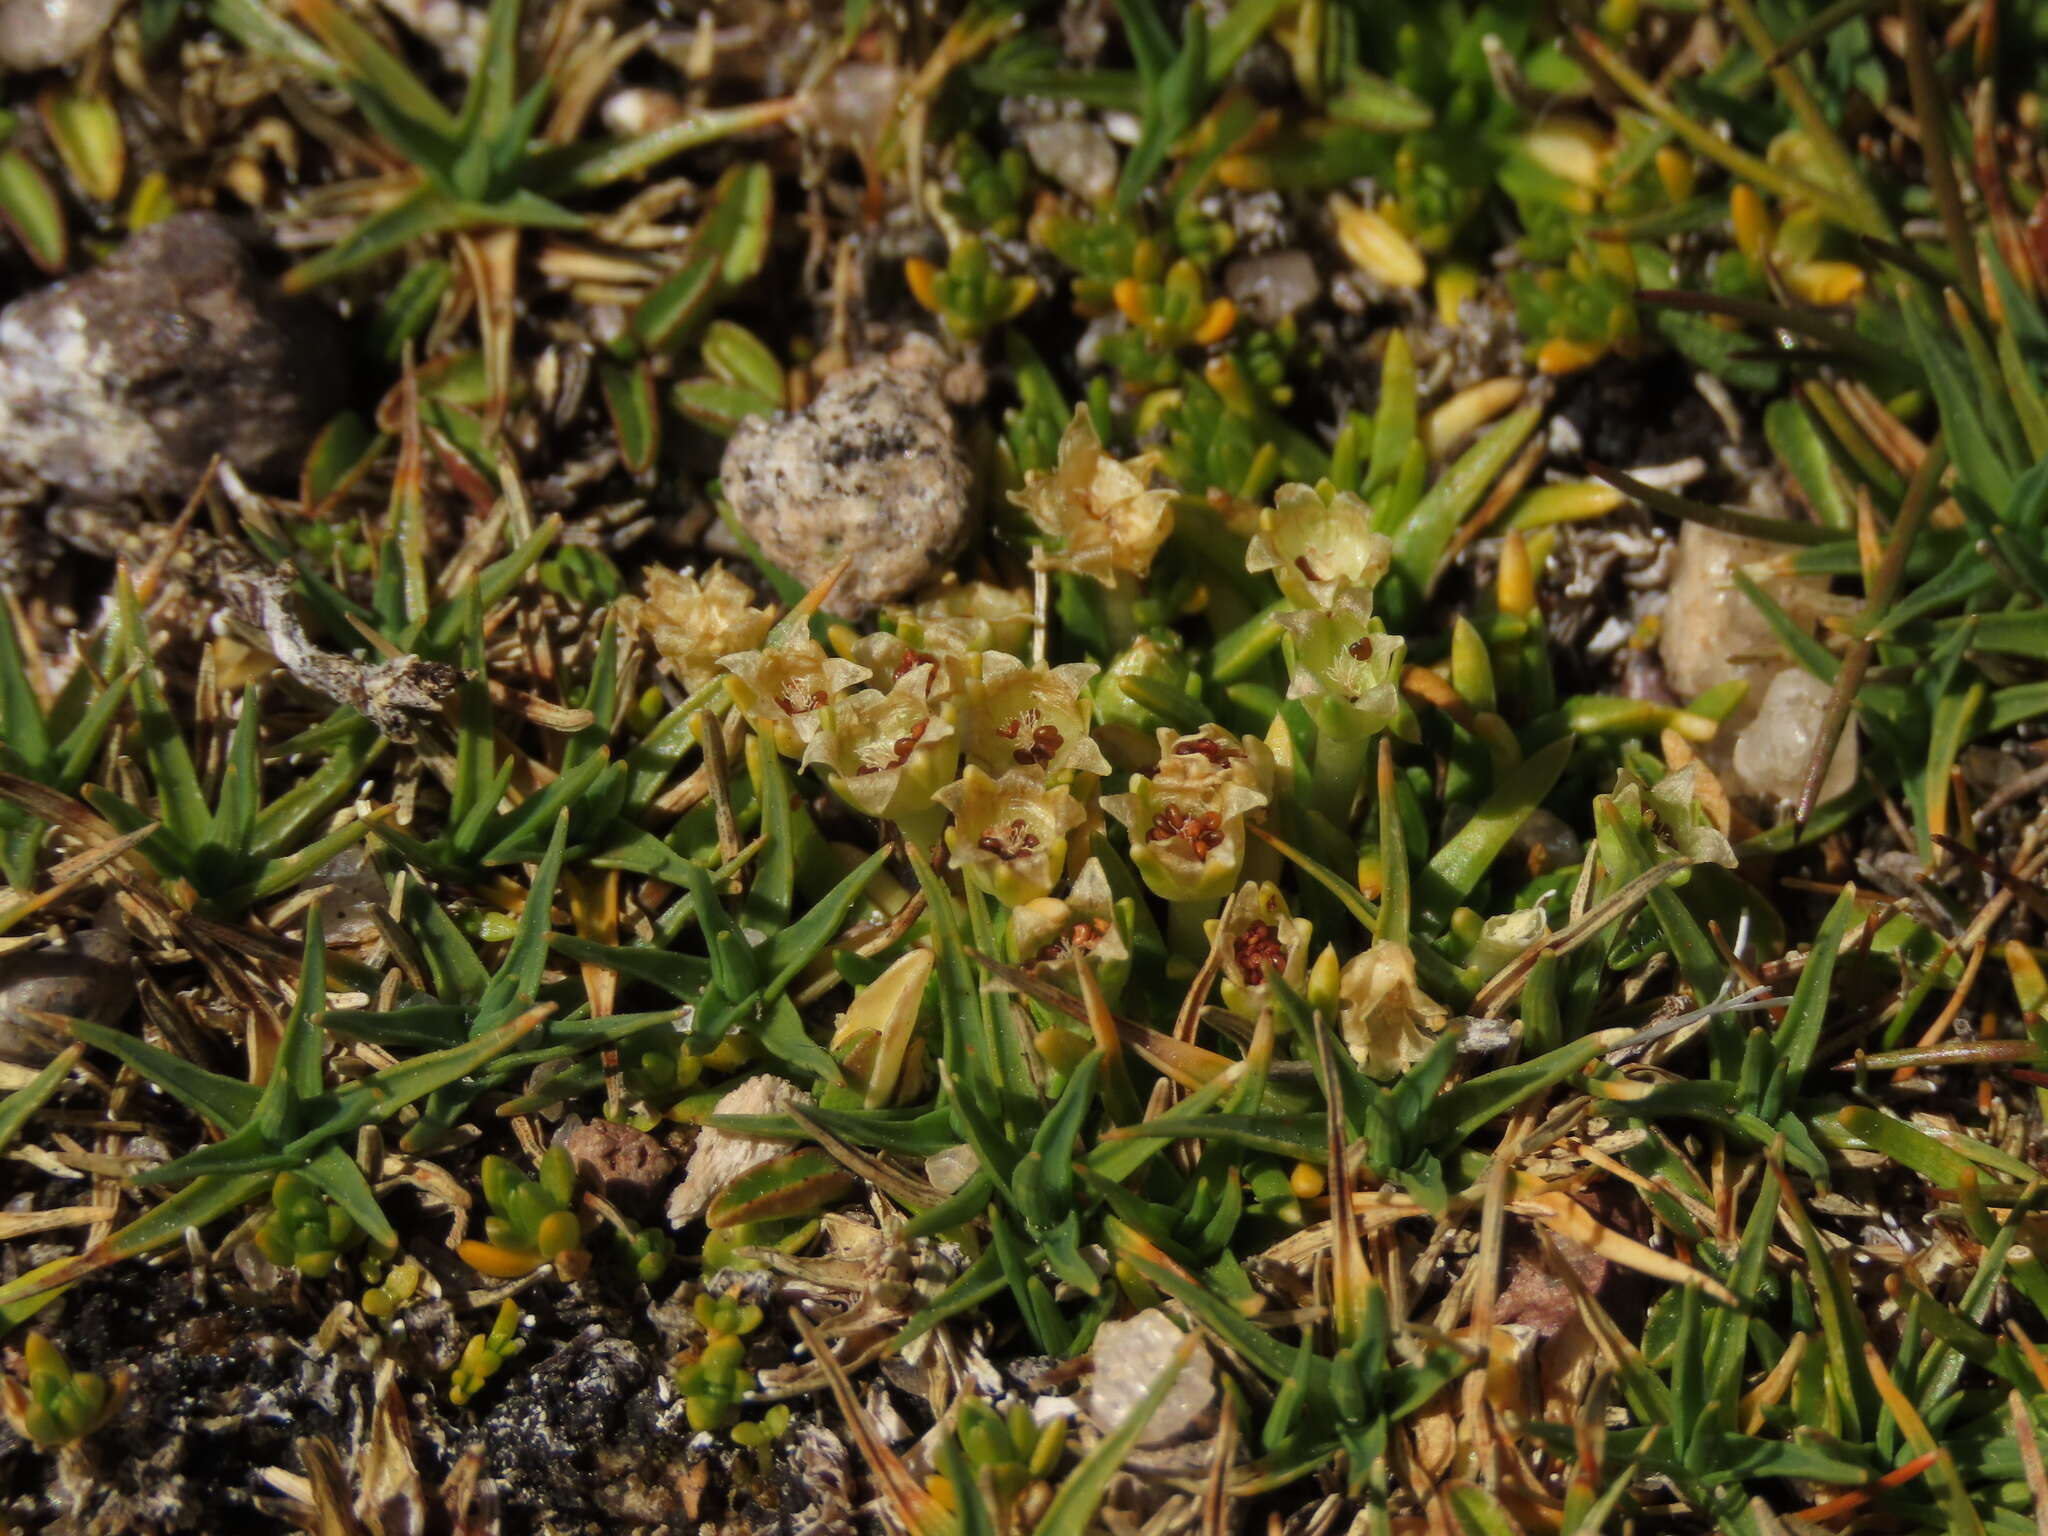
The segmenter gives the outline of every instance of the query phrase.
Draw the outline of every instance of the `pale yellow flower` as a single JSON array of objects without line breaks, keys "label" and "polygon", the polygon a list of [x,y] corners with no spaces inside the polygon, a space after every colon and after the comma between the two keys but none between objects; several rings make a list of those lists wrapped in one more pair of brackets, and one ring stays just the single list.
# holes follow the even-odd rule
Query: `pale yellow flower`
[{"label": "pale yellow flower", "polygon": [[1270,803],[1274,788],[1275,766],[1272,750],[1263,739],[1254,736],[1240,737],[1212,722],[1189,734],[1162,727],[1156,733],[1158,756],[1152,777],[1163,783],[1193,786],[1210,783],[1234,783],[1257,792]]},{"label": "pale yellow flower", "polygon": [[1173,528],[1173,490],[1148,486],[1157,455],[1145,454],[1124,462],[1105,453],[1086,405],[1080,405],[1062,437],[1055,470],[1028,472],[1024,487],[1011,498],[1055,544],[1034,557],[1042,568],[1086,575],[1108,586],[1123,576],[1143,577]]},{"label": "pale yellow flower", "polygon": [[1426,1054],[1448,1018],[1447,1010],[1423,993],[1417,985],[1414,954],[1406,944],[1376,943],[1344,965],[1339,981],[1340,1031],[1347,1047],[1366,1074],[1383,1081],[1398,1076]]},{"label": "pale yellow flower", "polygon": [[1068,834],[1086,818],[1065,785],[1049,785],[1035,773],[1014,769],[995,779],[971,763],[960,780],[933,796],[955,819],[945,835],[953,864],[965,878],[1006,906],[1015,907],[1048,895],[1064,870]]},{"label": "pale yellow flower", "polygon": [[960,694],[977,659],[968,653],[948,650],[928,651],[917,648],[899,634],[877,630],[860,636],[850,644],[853,659],[865,668],[876,687],[892,687],[907,674],[920,666],[929,670],[925,685],[927,701],[936,706]]},{"label": "pale yellow flower", "polygon": [[622,597],[617,606],[624,621],[652,642],[663,661],[688,691],[695,693],[717,678],[720,657],[758,647],[775,623],[772,610],[754,606],[752,588],[717,562],[701,579],[692,571],[677,572],[660,566],[649,567],[645,575],[646,599]]},{"label": "pale yellow flower", "polygon": [[805,638],[772,647],[724,655],[717,660],[728,675],[728,691],[757,733],[768,738],[784,756],[801,757],[821,727],[827,705],[869,676],[866,667],[829,655],[815,640]]},{"label": "pale yellow flower", "polygon": [[1329,610],[1298,610],[1279,617],[1294,639],[1295,662],[1288,698],[1308,700],[1319,730],[1341,737],[1357,739],[1386,728],[1399,712],[1398,687],[1406,641],[1390,634],[1371,613],[1370,593],[1354,587],[1342,592]]},{"label": "pale yellow flower", "polygon": [[1260,511],[1259,530],[1246,548],[1246,569],[1253,574],[1271,570],[1285,597],[1298,608],[1329,609],[1346,588],[1372,588],[1390,568],[1392,541],[1372,530],[1370,508],[1351,493],[1336,492],[1327,503],[1310,485],[1288,484],[1276,491],[1274,507]]},{"label": "pale yellow flower", "polygon": [[868,816],[898,822],[922,841],[927,831],[936,836],[935,793],[954,778],[958,762],[958,741],[948,710],[934,707],[927,697],[930,669],[922,665],[903,675],[887,693],[870,687],[831,702],[823,711],[820,726],[805,748],[802,766],[823,765],[834,793]]},{"label": "pale yellow flower", "polygon": [[1018,905],[1011,911],[1010,930],[1016,955],[1040,974],[1064,984],[1073,980],[1078,957],[1085,957],[1106,995],[1114,998],[1128,970],[1129,949],[1116,919],[1113,893],[1100,860],[1090,858],[1063,897],[1046,896]]},{"label": "pale yellow flower", "polygon": [[1004,652],[989,652],[977,658],[979,675],[968,681],[959,714],[963,753],[968,760],[995,776],[1019,768],[1037,769],[1051,782],[1064,782],[1080,772],[1107,774],[1110,766],[1089,733],[1094,700],[1086,687],[1098,669],[1091,663],[1075,662],[1048,669],[1029,667]]},{"label": "pale yellow flower", "polygon": [[1539,906],[1496,915],[1485,920],[1480,935],[1464,958],[1465,967],[1478,973],[1482,979],[1488,979],[1547,935],[1548,925],[1544,910]]},{"label": "pale yellow flower", "polygon": [[1128,828],[1132,862],[1153,892],[1169,901],[1211,900],[1221,896],[1240,877],[1247,849],[1246,816],[1267,803],[1267,795],[1224,778],[1175,781],[1132,775],[1129,793],[1103,797],[1101,807]]},{"label": "pale yellow flower", "polygon": [[1733,869],[1739,861],[1728,838],[1715,826],[1701,795],[1701,764],[1696,759],[1665,775],[1656,785],[1649,785],[1626,769],[1620,771],[1612,802],[1633,818],[1649,814],[1664,843],[1683,858]]},{"label": "pale yellow flower", "polygon": [[[1221,989],[1226,1007],[1242,1015],[1255,1017],[1265,1005],[1273,979],[1283,979],[1297,994],[1305,991],[1312,924],[1291,915],[1281,891],[1273,884],[1247,881],[1241,886],[1224,919]],[[1212,919],[1204,925],[1213,942],[1220,921]]]},{"label": "pale yellow flower", "polygon": [[911,607],[888,610],[888,616],[898,634],[914,648],[929,653],[974,653],[999,650],[1022,656],[1030,643],[1034,614],[1031,592],[982,581],[962,582],[951,572],[937,585],[920,594]]}]

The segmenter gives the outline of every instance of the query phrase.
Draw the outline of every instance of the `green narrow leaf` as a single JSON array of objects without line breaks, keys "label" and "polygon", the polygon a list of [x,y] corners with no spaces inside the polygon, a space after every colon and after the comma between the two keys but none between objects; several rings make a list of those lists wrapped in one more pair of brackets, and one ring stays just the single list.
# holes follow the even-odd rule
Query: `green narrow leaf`
[{"label": "green narrow leaf", "polygon": [[1994,446],[1969,378],[1944,338],[1938,338],[1918,303],[1908,302],[1900,307],[1911,342],[1939,408],[1943,431],[1955,468],[1965,484],[1993,507],[2005,505],[2012,491],[2012,471]]},{"label": "green narrow leaf", "polygon": [[269,1172],[196,1180],[88,1253],[42,1265],[0,1287],[0,1326],[11,1328],[45,1306],[59,1290],[114,1263],[179,1240],[188,1228],[198,1228],[267,1193],[272,1181]]},{"label": "green narrow leaf", "polygon": [[[1382,358],[1379,402],[1374,419],[1370,466],[1365,492],[1369,499],[1395,482],[1411,447],[1417,443],[1417,384],[1412,352],[1403,332],[1394,327]],[[1375,530],[1390,536],[1399,525],[1376,504],[1374,522]]]},{"label": "green narrow leaf", "polygon": [[286,292],[303,293],[357,271],[433,235],[463,227],[469,220],[464,208],[431,188],[423,187],[390,209],[365,219],[337,244],[290,269],[280,281]]},{"label": "green narrow leaf", "polygon": [[32,261],[48,275],[62,274],[69,261],[69,232],[63,209],[43,172],[19,150],[0,150],[0,222],[4,222]]},{"label": "green narrow leaf", "polygon": [[478,1019],[487,1027],[494,1027],[511,1014],[531,1005],[537,999],[552,931],[552,905],[566,853],[568,817],[565,812],[556,819],[545,854],[538,865],[511,943],[478,1004]]},{"label": "green narrow leaf", "polygon": [[644,359],[626,365],[602,359],[598,365],[599,379],[625,467],[634,475],[644,474],[652,468],[660,448],[660,412],[651,365]]},{"label": "green narrow leaf", "polygon": [[205,11],[209,20],[254,53],[294,65],[322,84],[338,84],[341,70],[331,55],[298,28],[290,25],[260,0],[206,0]]},{"label": "green narrow leaf", "polygon": [[0,743],[17,756],[32,777],[44,772],[52,751],[40,700],[33,688],[11,611],[0,613]]},{"label": "green narrow leaf", "polygon": [[110,99],[102,93],[73,88],[47,90],[39,100],[40,115],[50,140],[75,186],[89,199],[109,204],[119,197],[126,172],[127,156],[119,117]]},{"label": "green narrow leaf", "polygon": [[393,112],[399,113],[443,139],[455,134],[456,119],[404,64],[334,0],[292,0],[299,17],[320,40],[341,68],[345,82],[355,87],[366,87]]},{"label": "green narrow leaf", "polygon": [[1796,1092],[1810,1066],[1819,1042],[1840,949],[1860,910],[1853,885],[1845,887],[1824,920],[1810,950],[1791,1003],[1775,1035],[1776,1056],[1785,1068],[1782,1090],[1766,1099],[1760,1117],[1773,1123],[1786,1106],[1782,1099]]},{"label": "green narrow leaf", "polygon": [[702,109],[663,127],[630,139],[595,140],[534,157],[535,184],[548,192],[561,193],[598,188],[641,177],[666,159],[734,134],[775,125],[790,116],[799,103],[793,100],[773,100],[736,108]]},{"label": "green narrow leaf", "polygon": [[1480,1484],[1454,1481],[1445,1490],[1448,1504],[1464,1536],[1515,1536],[1523,1529],[1499,1501]]},{"label": "green narrow leaf", "polygon": [[1573,738],[1562,737],[1537,751],[1498,784],[1464,826],[1441,845],[1415,880],[1422,915],[1428,923],[1440,927],[1479,883],[1512,836],[1551,792],[1571,758]]},{"label": "green narrow leaf", "polygon": [[1778,602],[1740,569],[1731,572],[1733,583],[1757,609],[1777,638],[1803,669],[1821,681],[1832,684],[1840,668],[1840,661],[1804,627],[1793,621]]},{"label": "green narrow leaf", "polygon": [[72,1034],[93,1048],[106,1051],[227,1134],[242,1126],[254,1112],[262,1091],[257,1086],[210,1072],[191,1062],[123,1032],[76,1019],[68,1025]]},{"label": "green narrow leaf", "polygon": [[85,1044],[73,1044],[62,1051],[26,1084],[10,1093],[0,1103],[0,1152],[10,1146],[31,1118],[48,1100],[76,1065],[86,1049]]},{"label": "green narrow leaf", "polygon": [[253,687],[244,691],[240,712],[230,742],[213,818],[212,841],[217,847],[240,854],[247,854],[254,837],[256,815],[261,797],[261,765],[257,751],[257,731],[261,713],[259,691]]},{"label": "green narrow leaf", "polygon": [[1418,593],[1423,590],[1458,527],[1521,448],[1544,414],[1542,402],[1530,402],[1491,427],[1448,468],[1395,530],[1393,564]]},{"label": "green narrow leaf", "polygon": [[377,1202],[368,1180],[347,1153],[340,1146],[330,1146],[302,1165],[298,1171],[344,1211],[372,1242],[382,1245],[396,1245],[398,1238]]},{"label": "green narrow leaf", "polygon": [[[942,1060],[967,1094],[987,1097],[996,1120],[1007,1120],[1012,1112],[1022,1112],[1023,1105],[1007,1105],[1003,1084],[1002,1059],[989,1013],[990,999],[980,988],[962,938],[958,913],[952,895],[917,848],[910,848],[910,860],[926,899],[937,962],[933,976],[942,1027]],[[994,1140],[1007,1147],[1000,1134]]]}]

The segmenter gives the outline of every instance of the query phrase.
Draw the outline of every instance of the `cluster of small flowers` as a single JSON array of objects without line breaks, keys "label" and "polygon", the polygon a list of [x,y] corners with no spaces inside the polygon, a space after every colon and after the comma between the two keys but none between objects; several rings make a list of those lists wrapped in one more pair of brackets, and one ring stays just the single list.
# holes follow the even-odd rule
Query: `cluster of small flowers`
[{"label": "cluster of small flowers", "polygon": [[1247,570],[1271,573],[1291,609],[1278,618],[1292,640],[1293,664],[1288,697],[1305,700],[1321,735],[1356,741],[1375,735],[1393,722],[1399,706],[1398,685],[1406,646],[1401,637],[1390,635],[1373,612],[1373,590],[1391,563],[1392,542],[1372,528],[1370,508],[1353,494],[1297,484],[1279,487],[1273,507],[1260,513],[1258,531],[1247,547]]},{"label": "cluster of small flowers", "polygon": [[[1111,765],[1093,735],[1096,665],[1027,663],[1035,611],[1029,595],[985,582],[953,583],[889,613],[876,633],[771,638],[775,620],[731,573],[715,566],[705,578],[654,572],[647,600],[628,611],[681,683],[694,692],[723,675],[730,697],[765,744],[821,774],[842,801],[928,850],[943,840],[953,869],[1008,910],[1014,955],[1052,977],[1069,974],[1082,953],[1112,986],[1128,956],[1107,874],[1074,834],[1111,816],[1127,830],[1131,864],[1154,894],[1171,903],[1221,904],[1225,1003],[1252,1013],[1264,1006],[1272,979],[1342,997],[1346,1039],[1370,1066],[1398,1068],[1428,1041],[1413,1026],[1435,1006],[1413,989],[1413,959],[1384,944],[1341,967],[1327,945],[1315,969],[1328,983],[1316,988],[1309,966],[1310,924],[1293,916],[1270,878],[1274,857],[1249,830],[1275,801],[1276,756],[1269,742],[1210,724],[1192,732],[1156,730],[1157,764],[1131,776],[1124,794],[1096,794]],[[1388,570],[1392,548],[1355,495],[1290,484],[1261,515],[1245,559],[1251,573],[1270,572],[1289,608],[1281,617],[1293,662],[1290,696],[1304,701],[1321,733],[1360,742],[1395,720],[1404,643],[1372,615],[1373,586]],[[1014,499],[1045,537],[1033,565],[1128,591],[1145,578],[1173,528],[1173,489],[1152,485],[1153,457],[1120,460],[1105,452],[1084,406],[1064,434],[1054,470],[1032,472]],[[929,961],[905,957],[919,968],[883,978],[847,1014],[834,1048],[861,1049],[870,1099],[897,1098],[922,1076],[908,1042]]]},{"label": "cluster of small flowers", "polygon": [[[1392,542],[1372,528],[1372,511],[1358,497],[1325,487],[1281,486],[1247,549],[1247,569],[1271,572],[1290,608],[1279,620],[1291,641],[1290,697],[1304,702],[1322,739],[1362,742],[1394,724],[1406,643],[1373,614],[1373,589],[1391,566]],[[1446,1012],[1418,988],[1412,950],[1400,941],[1378,941],[1339,966],[1333,949],[1326,947],[1308,981],[1311,996],[1335,990],[1342,1036],[1354,1057],[1374,1076],[1392,1076],[1421,1058]],[[1305,954],[1308,936],[1300,935],[1298,949]],[[1246,917],[1261,930],[1271,925]]]}]

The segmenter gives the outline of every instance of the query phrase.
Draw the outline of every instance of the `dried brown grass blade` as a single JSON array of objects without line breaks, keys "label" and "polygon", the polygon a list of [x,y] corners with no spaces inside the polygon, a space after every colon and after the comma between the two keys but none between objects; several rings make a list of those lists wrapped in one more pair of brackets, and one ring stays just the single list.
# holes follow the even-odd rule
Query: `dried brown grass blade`
[{"label": "dried brown grass blade", "polygon": [[1563,1190],[1545,1190],[1531,1194],[1518,1194],[1508,1202],[1511,1211],[1537,1219],[1553,1232],[1566,1236],[1605,1259],[1668,1283],[1691,1286],[1727,1306],[1739,1306],[1737,1298],[1722,1283],[1677,1259],[1605,1226],[1585,1207]]},{"label": "dried brown grass blade", "polygon": [[1516,997],[1538,961],[1546,955],[1568,953],[1635,908],[1655,888],[1691,866],[1692,860],[1679,859],[1655,865],[1632,879],[1560,929],[1537,942],[1501,970],[1480,992],[1473,1002],[1473,1017],[1494,1019]]},{"label": "dried brown grass blade", "polygon": [[86,850],[50,867],[51,884],[43,891],[29,895],[18,895],[0,903],[0,933],[5,933],[23,919],[56,902],[96,872],[127,854],[156,831],[160,823],[151,822],[133,832]]},{"label": "dried brown grass blade", "polygon": [[2014,1389],[2008,1396],[2009,1412],[2016,1431],[2016,1438],[2027,1483],[2036,1504],[2035,1522],[2038,1536],[2048,1536],[2048,1468],[2044,1468],[2043,1457],[2031,1411],[2022,1395]]},{"label": "dried brown grass blade", "polygon": [[856,1446],[869,1467],[884,1508],[900,1530],[916,1536],[938,1536],[951,1526],[948,1514],[883,1438],[860,1399],[844,1367],[831,1352],[830,1346],[800,1310],[792,1308],[788,1315],[825,1377]]},{"label": "dried brown grass blade", "polygon": [[1884,614],[1891,606],[1901,584],[1913,543],[1929,518],[1948,457],[1942,437],[1937,435],[1913,476],[1886,546],[1875,589],[1868,594],[1869,627],[1846,657],[1838,673],[1800,791],[1795,818],[1802,827],[1812,813],[1864,676],[1873,658]]}]

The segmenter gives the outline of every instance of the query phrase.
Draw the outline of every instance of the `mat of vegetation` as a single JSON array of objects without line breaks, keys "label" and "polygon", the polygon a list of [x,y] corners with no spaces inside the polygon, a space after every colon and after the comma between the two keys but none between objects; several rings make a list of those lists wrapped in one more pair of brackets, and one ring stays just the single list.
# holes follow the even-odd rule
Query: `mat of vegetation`
[{"label": "mat of vegetation", "polygon": [[0,0],[0,1528],[75,1533],[905,1532],[907,1536],[1497,1536],[1511,1532],[2048,1532],[2048,949],[2048,11],[2025,0],[906,0]]}]

